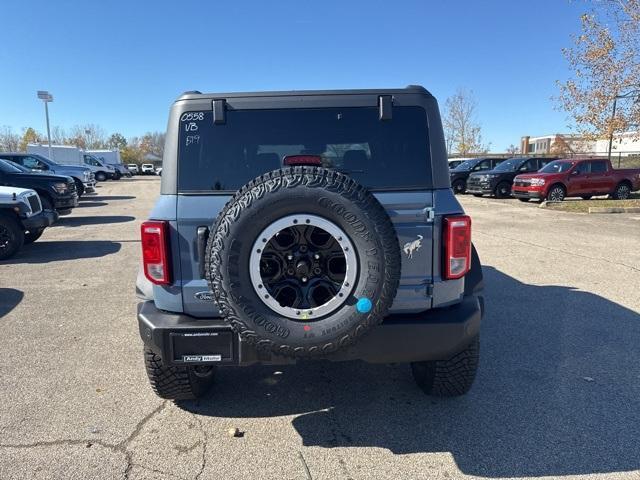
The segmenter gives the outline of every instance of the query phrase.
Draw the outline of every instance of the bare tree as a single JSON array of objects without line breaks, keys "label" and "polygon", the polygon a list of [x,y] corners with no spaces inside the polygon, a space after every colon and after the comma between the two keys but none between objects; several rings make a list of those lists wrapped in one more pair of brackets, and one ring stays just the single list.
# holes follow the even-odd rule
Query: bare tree
[{"label": "bare tree", "polygon": [[626,131],[640,124],[640,102],[630,99],[617,101],[616,115],[612,119],[612,106],[617,97],[640,90],[640,0],[591,0],[591,11],[581,16],[581,33],[573,37],[574,45],[562,51],[573,73],[571,77],[564,82],[559,82],[560,94],[558,98],[560,106],[570,114],[578,130],[585,138],[592,139],[606,137],[616,132]]},{"label": "bare tree", "polygon": [[0,151],[5,151],[14,152],[18,150],[20,142],[20,136],[12,131],[11,127],[7,126],[2,126],[0,129]]},{"label": "bare tree", "polygon": [[488,151],[489,145],[483,145],[480,125],[477,121],[476,117],[477,103],[472,92],[465,89],[460,88],[454,95],[445,101],[443,124],[447,141],[448,153],[454,151],[461,155],[465,155],[471,153],[484,153]]},{"label": "bare tree", "polygon": [[78,146],[79,148],[88,149],[97,149],[106,147],[106,135],[102,127],[94,124],[87,124],[83,125],[77,125],[72,128],[70,137],[66,139],[65,143]]},{"label": "bare tree", "polygon": [[506,153],[513,155],[519,154],[521,149],[513,144],[510,144],[508,148],[506,149]]},{"label": "bare tree", "polygon": [[58,126],[54,126],[51,130],[51,135],[52,143],[57,145],[61,145],[65,144],[66,134],[65,130],[62,127]]}]

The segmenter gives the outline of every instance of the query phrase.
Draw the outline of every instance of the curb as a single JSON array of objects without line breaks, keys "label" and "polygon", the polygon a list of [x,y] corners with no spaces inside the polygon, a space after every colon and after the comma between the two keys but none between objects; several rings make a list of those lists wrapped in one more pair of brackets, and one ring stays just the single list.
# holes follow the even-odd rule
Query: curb
[{"label": "curb", "polygon": [[622,213],[640,213],[640,207],[589,207],[588,214],[601,214]]}]

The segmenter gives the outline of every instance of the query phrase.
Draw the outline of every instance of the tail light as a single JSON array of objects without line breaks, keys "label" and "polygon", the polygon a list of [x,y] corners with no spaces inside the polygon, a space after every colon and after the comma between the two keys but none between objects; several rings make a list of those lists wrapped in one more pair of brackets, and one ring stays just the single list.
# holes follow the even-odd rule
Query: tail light
[{"label": "tail light", "polygon": [[159,285],[165,285],[170,283],[171,279],[170,271],[169,254],[168,222],[164,221],[146,221],[141,226],[141,241],[142,247],[143,267],[146,278],[153,283]]},{"label": "tail light", "polygon": [[467,216],[452,216],[444,218],[444,275],[446,279],[457,279],[462,277],[470,270],[471,260],[471,219]]}]

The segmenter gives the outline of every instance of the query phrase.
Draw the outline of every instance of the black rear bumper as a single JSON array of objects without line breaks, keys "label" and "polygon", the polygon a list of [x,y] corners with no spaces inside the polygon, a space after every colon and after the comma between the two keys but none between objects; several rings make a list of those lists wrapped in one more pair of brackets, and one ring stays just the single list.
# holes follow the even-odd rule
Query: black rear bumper
[{"label": "black rear bumper", "polygon": [[[450,307],[432,310],[421,314],[390,316],[356,344],[322,358],[335,361],[362,360],[371,363],[400,363],[444,359],[464,349],[479,332],[481,319],[483,314],[482,297],[468,296],[460,303]],[[257,363],[270,364],[282,364],[295,363],[295,359],[257,350],[254,346],[240,340],[225,321],[218,318],[202,319],[158,310],[151,300],[138,304],[138,318],[140,334],[146,346],[162,357],[163,363],[172,365],[199,364],[214,364],[244,366]]]}]

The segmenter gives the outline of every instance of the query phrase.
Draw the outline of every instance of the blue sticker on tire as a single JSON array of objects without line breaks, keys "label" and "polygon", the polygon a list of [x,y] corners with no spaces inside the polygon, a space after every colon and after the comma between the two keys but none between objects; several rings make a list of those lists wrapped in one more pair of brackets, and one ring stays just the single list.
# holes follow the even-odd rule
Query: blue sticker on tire
[{"label": "blue sticker on tire", "polygon": [[367,313],[371,311],[372,307],[372,303],[370,299],[364,297],[359,299],[358,300],[356,304],[356,310],[360,313]]}]

